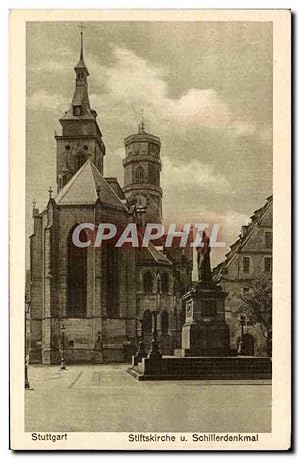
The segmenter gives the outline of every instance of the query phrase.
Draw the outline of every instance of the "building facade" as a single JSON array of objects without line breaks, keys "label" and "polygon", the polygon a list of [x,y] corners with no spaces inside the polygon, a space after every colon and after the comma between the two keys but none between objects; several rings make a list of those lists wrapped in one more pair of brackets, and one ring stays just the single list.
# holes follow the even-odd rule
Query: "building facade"
[{"label": "building facade", "polygon": [[[171,355],[176,347],[180,347],[181,331],[183,320],[181,296],[191,282],[192,254],[189,249],[169,249],[168,253],[153,245],[139,248],[117,248],[112,244],[79,248],[74,245],[72,238],[73,231],[80,223],[88,223],[96,227],[101,223],[111,223],[121,228],[134,221],[140,228],[147,222],[158,223],[162,218],[162,190],[160,186],[161,161],[160,156],[160,139],[145,131],[144,122],[139,127],[138,132],[125,138],[124,187],[120,185],[115,177],[104,178],[104,160],[106,151],[101,130],[97,121],[97,113],[90,105],[88,91],[88,70],[84,61],[82,36],[79,62],[75,67],[75,85],[74,94],[70,107],[60,120],[62,130],[60,135],[56,135],[57,151],[56,173],[57,193],[55,198],[50,188],[48,204],[41,212],[33,207],[33,231],[30,242],[31,361],[52,364],[59,361],[63,345],[66,362],[112,362],[129,360],[136,349],[137,340],[143,328],[147,351],[149,350],[152,330],[152,312],[158,310],[158,332],[162,353]],[[91,235],[86,231],[80,231],[80,242],[87,242]]]},{"label": "building facade", "polygon": [[245,310],[241,296],[245,295],[249,293],[254,283],[264,276],[272,276],[272,241],[273,199],[271,195],[264,206],[254,212],[251,218],[251,222],[243,227],[238,239],[230,248],[224,261],[217,266],[213,271],[213,276],[214,280],[220,283],[228,295],[225,301],[225,313],[226,321],[229,325],[230,333],[230,343],[233,353],[237,351],[241,335],[241,322],[245,321],[245,326],[243,326],[244,337],[243,341],[246,347],[246,353],[250,355],[267,355],[267,343],[263,336],[259,325],[254,323]]}]

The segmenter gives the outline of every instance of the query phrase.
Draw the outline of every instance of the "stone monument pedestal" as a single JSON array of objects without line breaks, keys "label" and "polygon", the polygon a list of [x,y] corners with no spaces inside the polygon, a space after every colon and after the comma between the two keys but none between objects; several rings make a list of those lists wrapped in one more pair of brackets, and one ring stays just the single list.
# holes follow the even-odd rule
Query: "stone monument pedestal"
[{"label": "stone monument pedestal", "polygon": [[[198,261],[199,281],[193,283],[189,289],[182,297],[186,312],[186,318],[182,330],[182,348],[176,350],[175,355],[171,357],[150,358],[150,355],[137,363],[133,359],[133,365],[127,371],[139,381],[168,380],[245,380],[250,379],[257,380],[272,379],[272,363],[270,358],[250,357],[230,357],[229,334],[229,328],[225,320],[225,299],[227,294],[212,280],[209,255],[210,251],[209,239],[204,232],[203,239],[204,244],[198,251]],[[155,338],[153,344],[157,344]]]},{"label": "stone monument pedestal", "polygon": [[186,319],[182,329],[182,347],[184,356],[229,356],[229,329],[228,325],[225,321],[225,307],[224,303],[227,295],[220,287],[212,282],[204,282],[200,281],[193,283],[191,287],[183,297],[183,302],[185,303],[186,315]]}]

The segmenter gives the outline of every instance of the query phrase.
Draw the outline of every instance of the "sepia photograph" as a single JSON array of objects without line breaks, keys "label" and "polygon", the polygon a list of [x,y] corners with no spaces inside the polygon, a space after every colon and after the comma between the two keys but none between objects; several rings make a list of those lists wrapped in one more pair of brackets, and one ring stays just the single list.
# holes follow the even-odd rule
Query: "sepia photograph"
[{"label": "sepia photograph", "polygon": [[[289,210],[289,137],[280,152],[287,158],[287,170],[279,169],[274,157],[277,124],[274,90],[276,65],[272,12],[246,16],[246,9],[240,17],[179,15],[140,14],[105,17],[74,13],[55,19],[51,14],[25,20],[24,131],[24,196],[20,194],[24,215],[22,277],[23,305],[18,304],[18,314],[23,316],[23,359],[19,344],[18,367],[23,383],[22,405],[24,432],[32,449],[68,449],[73,434],[99,434],[126,433],[118,449],[217,449],[226,444],[225,449],[259,449],[265,434],[274,435],[274,394],[282,394],[274,385],[279,376],[278,361],[289,366],[289,358],[281,358],[274,347],[277,341],[274,306],[281,283],[274,283],[276,268],[281,262],[276,241],[283,226],[273,224],[284,199]],[[281,322],[289,334],[289,285],[281,299],[287,311]],[[284,32],[288,44],[289,12],[273,13],[280,24],[288,25]],[[116,445],[96,442],[93,449],[114,449]],[[289,335],[278,347],[289,356]],[[290,419],[287,411],[285,444],[288,449]],[[282,174],[282,188],[275,187],[274,176]],[[281,264],[290,263],[288,245]],[[288,393],[290,368],[284,383]]]}]

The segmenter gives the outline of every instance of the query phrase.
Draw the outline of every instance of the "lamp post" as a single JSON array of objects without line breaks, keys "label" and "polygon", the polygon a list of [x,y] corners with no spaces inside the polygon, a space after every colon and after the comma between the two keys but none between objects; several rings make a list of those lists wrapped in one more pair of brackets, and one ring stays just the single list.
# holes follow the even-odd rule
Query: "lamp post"
[{"label": "lamp post", "polygon": [[157,283],[156,308],[156,310],[152,311],[153,321],[153,329],[151,347],[150,352],[148,356],[150,358],[161,358],[162,356],[160,350],[159,343],[157,337],[158,336],[157,329],[157,316],[160,310],[160,306],[161,284],[161,278],[159,272],[156,279]]},{"label": "lamp post", "polygon": [[242,315],[240,316],[241,334],[241,340],[240,340],[238,353],[239,355],[243,355],[244,348],[243,344],[244,336],[244,327],[246,324],[246,317]]},{"label": "lamp post", "polygon": [[65,339],[65,335],[64,333],[65,329],[65,325],[63,324],[61,327],[61,361],[60,370],[66,370],[65,363],[64,355],[65,347],[64,349],[65,344],[64,339]]},{"label": "lamp post", "polygon": [[30,346],[29,339],[30,341],[29,333],[27,333],[27,326],[28,320],[30,317],[30,302],[25,299],[25,302],[24,331],[25,348],[24,351],[25,351],[24,368],[25,386],[24,384],[25,389],[30,389],[30,385],[28,377],[29,353],[29,350]]},{"label": "lamp post", "polygon": [[144,357],[147,357],[147,354],[145,350],[144,336],[143,323],[143,319],[139,319],[141,332],[140,334],[137,351],[135,355],[135,361],[136,363],[141,362]]}]

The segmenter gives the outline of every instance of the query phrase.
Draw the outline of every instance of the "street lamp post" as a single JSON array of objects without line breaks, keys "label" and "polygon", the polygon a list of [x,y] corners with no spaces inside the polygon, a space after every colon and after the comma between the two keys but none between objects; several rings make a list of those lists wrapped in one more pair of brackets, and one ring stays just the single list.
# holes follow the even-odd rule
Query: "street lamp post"
[{"label": "street lamp post", "polygon": [[29,354],[29,350],[30,346],[29,341],[29,337],[27,331],[27,325],[28,317],[26,317],[30,315],[30,303],[25,300],[25,315],[24,320],[25,318],[24,329],[25,350],[24,369],[25,385],[25,389],[30,389],[30,385],[28,377]]},{"label": "street lamp post", "polygon": [[60,370],[66,370],[65,363],[64,353],[65,349],[65,344],[64,339],[65,341],[65,336],[64,332],[65,330],[65,326],[64,323],[61,327],[61,361]]},{"label": "street lamp post", "polygon": [[159,272],[156,279],[157,281],[157,287],[156,306],[156,310],[152,311],[153,321],[153,329],[151,347],[150,352],[148,356],[150,358],[154,358],[158,359],[162,357],[160,350],[158,339],[157,326],[157,316],[160,310],[160,306],[161,284],[161,280]]},{"label": "street lamp post", "polygon": [[244,349],[243,340],[244,342],[244,327],[246,324],[246,317],[242,315],[240,316],[241,334],[241,340],[240,340],[238,353],[239,355],[243,355]]},{"label": "street lamp post", "polygon": [[141,319],[139,320],[140,324],[140,328],[141,330],[139,339],[137,353],[136,351],[135,357],[135,361],[136,363],[141,362],[144,357],[147,357],[147,354],[145,350],[144,336],[143,323],[143,319]]}]

